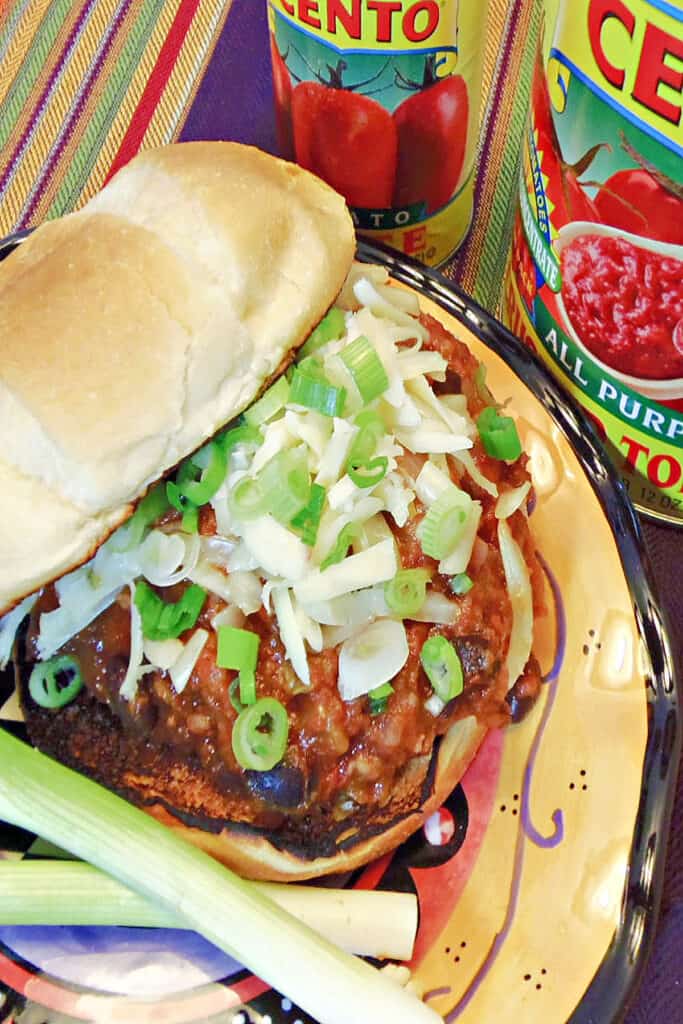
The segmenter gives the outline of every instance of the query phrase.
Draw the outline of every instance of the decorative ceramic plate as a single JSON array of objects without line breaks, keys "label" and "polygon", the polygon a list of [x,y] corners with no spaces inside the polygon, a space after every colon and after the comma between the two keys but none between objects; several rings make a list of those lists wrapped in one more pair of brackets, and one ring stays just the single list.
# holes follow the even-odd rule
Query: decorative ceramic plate
[{"label": "decorative ceramic plate", "polygon": [[[419,292],[424,310],[437,316],[488,364],[488,383],[499,400],[510,400],[530,459],[537,499],[531,522],[546,573],[549,612],[534,643],[544,671],[544,694],[524,722],[489,734],[474,762],[443,808],[400,850],[342,882],[347,885],[415,891],[420,904],[420,924],[412,969],[430,1004],[449,1022],[552,1024],[618,1020],[637,981],[653,934],[680,736],[674,675],[662,620],[650,586],[638,525],[618,479],[576,406],[528,351],[488,315],[437,274],[364,245],[360,257],[387,264],[396,280]],[[309,1017],[195,934],[178,930],[7,926],[0,930],[0,1021],[33,1024],[97,1021],[235,1024],[309,1024]],[[27,833],[0,825],[1,856],[44,856],[53,853]],[[22,727],[8,681],[0,705],[4,725],[21,734]]]}]

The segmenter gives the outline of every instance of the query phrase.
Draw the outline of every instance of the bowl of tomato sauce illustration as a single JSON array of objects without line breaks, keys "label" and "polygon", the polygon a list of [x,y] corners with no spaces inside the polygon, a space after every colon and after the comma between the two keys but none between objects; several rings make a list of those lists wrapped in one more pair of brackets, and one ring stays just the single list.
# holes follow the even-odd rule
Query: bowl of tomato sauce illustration
[{"label": "bowl of tomato sauce illustration", "polygon": [[663,401],[683,398],[683,246],[639,235],[608,225],[587,221],[573,221],[562,227],[554,244],[560,263],[562,282],[558,305],[566,331],[594,364],[622,383],[650,398]]}]

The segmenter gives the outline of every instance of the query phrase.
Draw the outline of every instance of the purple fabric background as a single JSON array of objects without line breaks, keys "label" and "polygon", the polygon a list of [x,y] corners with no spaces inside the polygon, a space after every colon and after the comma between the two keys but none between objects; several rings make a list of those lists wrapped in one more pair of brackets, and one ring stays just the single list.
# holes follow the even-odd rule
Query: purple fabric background
[{"label": "purple fabric background", "polygon": [[[252,144],[276,153],[270,62],[268,47],[265,0],[234,0],[227,22],[182,133],[183,140],[208,139],[228,139]],[[640,990],[625,1019],[625,1024],[683,1024],[683,774],[679,782],[667,863],[658,935]],[[683,587],[681,581],[683,566],[683,530],[644,522],[643,530],[661,602],[668,613],[674,660],[680,672],[683,668]]]}]

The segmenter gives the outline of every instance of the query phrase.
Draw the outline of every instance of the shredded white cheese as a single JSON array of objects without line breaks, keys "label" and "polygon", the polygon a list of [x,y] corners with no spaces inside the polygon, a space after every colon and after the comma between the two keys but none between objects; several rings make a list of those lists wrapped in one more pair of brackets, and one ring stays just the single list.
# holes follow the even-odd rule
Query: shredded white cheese
[{"label": "shredded white cheese", "polygon": [[203,629],[196,629],[191,637],[186,643],[182,654],[170,668],[170,674],[173,685],[177,693],[183,692],[199,658],[209,636],[208,632]]},{"label": "shredded white cheese", "polygon": [[16,633],[23,620],[31,611],[39,595],[34,593],[26,598],[0,620],[0,669],[4,669],[12,656]]},{"label": "shredded white cheese", "polygon": [[272,590],[272,600],[282,641],[288,658],[298,677],[306,686],[310,686],[310,674],[307,660],[303,635],[295,614],[289,590],[284,587],[277,587]]},{"label": "shredded white cheese", "polygon": [[499,519],[507,519],[523,506],[532,485],[528,481],[523,484],[500,495],[497,501],[495,509],[495,516]]},{"label": "shredded white cheese", "polygon": [[143,637],[140,613],[135,602],[135,594],[136,590],[135,583],[131,581],[129,585],[130,595],[130,613],[131,617],[130,632],[130,643],[129,662],[126,673],[120,689],[120,696],[129,701],[135,697],[143,659]]},{"label": "shredded white cheese", "polygon": [[328,567],[325,571],[315,570],[300,582],[295,584],[294,591],[298,599],[303,602],[329,599],[391,579],[398,571],[398,560],[393,540],[383,541],[364,551],[348,556],[341,561]]},{"label": "shredded white cheese", "polygon": [[[128,527],[121,527],[88,564],[65,576],[57,585],[60,606],[40,616],[38,643],[39,656],[47,658],[106,609],[127,586],[131,594],[131,655],[121,694],[133,700],[140,676],[154,670],[169,672],[178,693],[187,685],[209,634],[197,628],[186,644],[177,639],[157,642],[144,638],[134,598],[136,581],[142,579],[162,588],[190,579],[218,599],[211,626],[245,625],[247,617],[262,607],[276,615],[287,658],[303,684],[311,683],[307,652],[344,642],[344,693],[364,693],[378,684],[391,665],[394,675],[406,635],[401,622],[388,611],[383,586],[401,567],[391,526],[404,527],[414,513],[416,499],[427,508],[453,483],[447,459],[454,458],[475,484],[495,498],[501,550],[516,621],[508,659],[511,674],[522,668],[530,647],[530,587],[525,563],[504,522],[527,500],[529,483],[499,495],[497,486],[478,468],[471,451],[477,432],[464,395],[436,395],[430,381],[446,379],[447,362],[441,354],[421,347],[429,332],[415,319],[420,313],[415,295],[390,286],[385,269],[355,264],[338,301],[345,309],[346,336],[329,342],[314,354],[327,380],[348,392],[342,416],[333,418],[289,402],[261,427],[262,443],[240,443],[231,452],[226,480],[211,500],[218,533],[212,537],[183,533],[179,525],[150,530],[140,544],[130,550]],[[230,506],[229,494],[240,478],[256,476],[271,459],[288,448],[302,451],[312,480],[325,488],[325,502],[313,547],[306,545],[295,527],[285,526],[268,513],[240,523]],[[368,488],[359,487],[347,473],[349,455],[360,430],[354,417],[366,408],[354,378],[341,357],[346,344],[362,335],[367,337],[386,372],[388,388],[369,404],[385,425],[371,456],[386,459],[386,475]],[[450,575],[466,571],[473,555],[483,508],[468,497],[466,524],[453,550],[439,563],[439,573]],[[428,587],[424,605],[413,618],[439,623],[455,623],[461,604]],[[0,665],[8,661],[17,627],[34,602],[33,596],[0,621]],[[348,552],[334,564],[321,568],[346,526],[353,523]],[[375,637],[383,637],[383,656],[375,663],[369,653]],[[192,458],[201,467],[210,458],[208,445]],[[392,637],[396,648],[388,661]]]},{"label": "shredded white cheese", "polygon": [[522,673],[531,653],[533,637],[533,602],[531,584],[527,564],[522,552],[513,537],[506,520],[501,519],[498,524],[498,536],[508,592],[513,609],[513,621],[507,658],[508,685],[512,686]]},{"label": "shredded white cheese", "polygon": [[350,701],[362,696],[391,679],[402,669],[408,658],[409,650],[405,628],[399,620],[381,619],[376,621],[345,641],[339,652],[338,689],[343,700]]}]

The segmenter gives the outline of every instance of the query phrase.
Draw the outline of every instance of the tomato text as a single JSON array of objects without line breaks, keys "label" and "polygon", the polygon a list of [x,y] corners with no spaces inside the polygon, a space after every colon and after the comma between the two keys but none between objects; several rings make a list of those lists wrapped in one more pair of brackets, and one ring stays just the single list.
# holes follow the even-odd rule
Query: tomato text
[{"label": "tomato text", "polygon": [[[683,60],[683,40],[663,30],[650,22],[646,23],[640,52],[634,54],[637,19],[630,7],[621,0],[591,0],[588,13],[588,27],[592,53],[600,71],[608,83],[616,89],[623,90],[626,82],[626,70],[629,60],[637,61],[635,77],[631,93],[633,99],[653,114],[676,126],[681,122],[681,93],[683,89],[683,72],[668,62],[672,58],[678,61]],[[623,27],[625,39],[631,39],[631,44],[622,46],[620,61],[606,52],[603,39],[603,30],[606,23],[614,19]],[[670,97],[671,91],[678,94],[679,100],[675,103]],[[660,86],[668,87],[670,91],[668,95],[662,93]]]},{"label": "tomato text", "polygon": [[401,0],[290,0],[279,0],[281,8],[291,17],[308,27],[323,30],[334,36],[341,28],[349,38],[359,40],[364,36],[364,23],[363,14],[365,14],[365,32],[369,28],[375,43],[391,43],[399,31],[408,41],[416,43],[424,42],[434,35],[438,27],[440,18],[440,5],[434,0],[415,0],[404,12]]},{"label": "tomato text", "polygon": [[[659,488],[669,489],[679,485],[683,476],[683,468],[679,459],[667,453],[660,453],[652,454],[651,449],[640,441],[625,434],[621,440],[621,444],[626,446],[626,463],[633,469],[645,474],[650,483]],[[681,491],[683,494],[683,487],[679,487]]]}]

